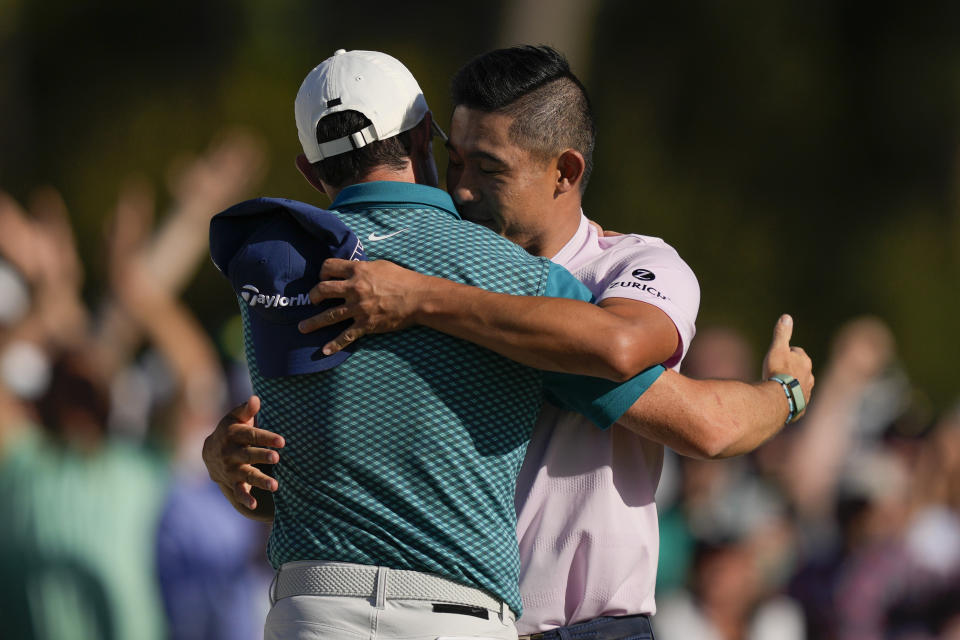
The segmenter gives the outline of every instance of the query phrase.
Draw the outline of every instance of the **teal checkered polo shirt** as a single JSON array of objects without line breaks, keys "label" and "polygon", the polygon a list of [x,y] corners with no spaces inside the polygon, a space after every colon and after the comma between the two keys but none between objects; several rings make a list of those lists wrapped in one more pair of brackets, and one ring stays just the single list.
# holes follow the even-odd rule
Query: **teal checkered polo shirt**
[{"label": "teal checkered polo shirt", "polygon": [[[254,390],[263,399],[259,425],[283,435],[287,443],[273,472],[279,483],[274,522],[267,549],[273,567],[299,560],[338,561],[430,572],[488,591],[521,613],[514,499],[515,481],[532,427],[545,395],[588,416],[603,429],[616,420],[663,370],[658,367],[619,387],[601,379],[542,373],[459,339],[420,326],[389,334],[364,336],[352,357],[328,372],[266,379],[258,373],[244,305],[240,299],[248,359]],[[387,259],[409,269],[500,292],[523,295],[550,295],[590,300],[590,292],[565,271],[545,259],[534,257],[487,229],[460,219],[449,196],[441,190],[407,183],[372,182],[346,187],[330,208],[359,236],[370,259]]]}]

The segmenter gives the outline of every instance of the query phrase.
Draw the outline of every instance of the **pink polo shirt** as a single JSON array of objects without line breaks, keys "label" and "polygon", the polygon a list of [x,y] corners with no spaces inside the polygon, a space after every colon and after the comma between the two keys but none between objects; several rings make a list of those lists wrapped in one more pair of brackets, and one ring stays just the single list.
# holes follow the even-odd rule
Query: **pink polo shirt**
[{"label": "pink polo shirt", "polygon": [[[524,613],[517,626],[522,635],[607,615],[655,613],[654,592],[658,555],[658,524],[654,496],[662,466],[663,448],[618,426],[602,432],[577,414],[544,405],[518,478],[516,500]],[[665,365],[677,369],[694,335],[700,290],[695,276],[674,249],[658,238],[636,235],[601,237],[583,215],[577,232],[552,260],[568,269],[592,291],[597,302],[609,298],[627,298],[652,304],[665,311],[677,327],[681,345]]]}]

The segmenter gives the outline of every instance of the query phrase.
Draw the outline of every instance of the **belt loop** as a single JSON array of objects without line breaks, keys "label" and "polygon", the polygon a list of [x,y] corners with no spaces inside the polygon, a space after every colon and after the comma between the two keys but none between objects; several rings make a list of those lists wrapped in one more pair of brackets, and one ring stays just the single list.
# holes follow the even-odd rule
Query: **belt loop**
[{"label": "belt loop", "polygon": [[384,609],[385,605],[387,586],[387,576],[389,569],[381,566],[377,567],[376,588],[376,598],[375,605],[377,609]]},{"label": "belt loop", "polygon": [[280,573],[280,570],[276,570],[274,575],[271,581],[270,586],[268,592],[270,604],[272,607],[276,602],[276,589]]}]

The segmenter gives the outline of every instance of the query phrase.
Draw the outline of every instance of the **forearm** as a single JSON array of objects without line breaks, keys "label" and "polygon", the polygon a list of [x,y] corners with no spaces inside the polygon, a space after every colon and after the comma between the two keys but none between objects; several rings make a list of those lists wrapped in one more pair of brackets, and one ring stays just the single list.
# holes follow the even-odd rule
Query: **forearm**
[{"label": "forearm", "polygon": [[299,329],[305,333],[350,320],[350,326],[325,345],[324,353],[334,353],[369,333],[384,333],[420,324],[488,348],[522,364],[545,370],[624,381],[672,356],[678,348],[678,328],[663,310],[643,302],[612,297],[593,305],[583,301],[591,297],[586,287],[560,268],[551,266],[547,291],[551,296],[516,296],[497,293],[414,272],[384,260],[354,262],[328,258],[321,269],[321,281],[311,289],[310,298],[315,305],[325,300],[342,300],[344,304],[328,309],[300,322]]},{"label": "forearm", "polygon": [[154,298],[154,306],[147,305],[139,306],[140,310],[131,313],[145,330],[152,341],[172,366],[180,382],[186,387],[198,388],[192,381],[199,381],[200,385],[209,386],[211,382],[218,381],[222,374],[215,350],[196,318],[178,301],[167,295],[159,295]]},{"label": "forearm", "polygon": [[698,458],[724,458],[752,451],[774,435],[782,428],[788,416],[789,406],[782,387],[777,382],[746,383],[729,380],[695,380],[681,376],[672,371],[666,371],[617,423],[644,437],[668,446],[683,455]]},{"label": "forearm", "polygon": [[634,326],[608,311],[587,302],[549,297],[518,296],[496,293],[438,278],[424,277],[424,288],[419,291],[415,322],[485,347],[523,364],[540,369],[600,377],[620,381],[627,379],[662,360],[654,349],[647,349]]}]

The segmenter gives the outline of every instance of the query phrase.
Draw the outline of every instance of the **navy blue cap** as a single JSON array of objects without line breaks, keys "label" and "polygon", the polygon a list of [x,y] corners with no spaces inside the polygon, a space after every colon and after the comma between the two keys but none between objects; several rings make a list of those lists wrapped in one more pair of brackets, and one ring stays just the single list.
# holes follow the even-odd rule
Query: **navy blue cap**
[{"label": "navy blue cap", "polygon": [[351,356],[353,345],[331,356],[322,355],[322,347],[341,332],[349,323],[342,323],[306,334],[299,333],[298,322],[338,303],[330,300],[321,305],[313,305],[309,299],[309,290],[319,281],[320,269],[325,259],[331,257],[353,260],[367,260],[359,238],[334,214],[302,202],[275,198],[258,198],[235,205],[213,217],[210,224],[210,249],[213,262],[229,281],[247,307],[257,366],[263,376],[272,377],[319,372],[334,367]]}]

